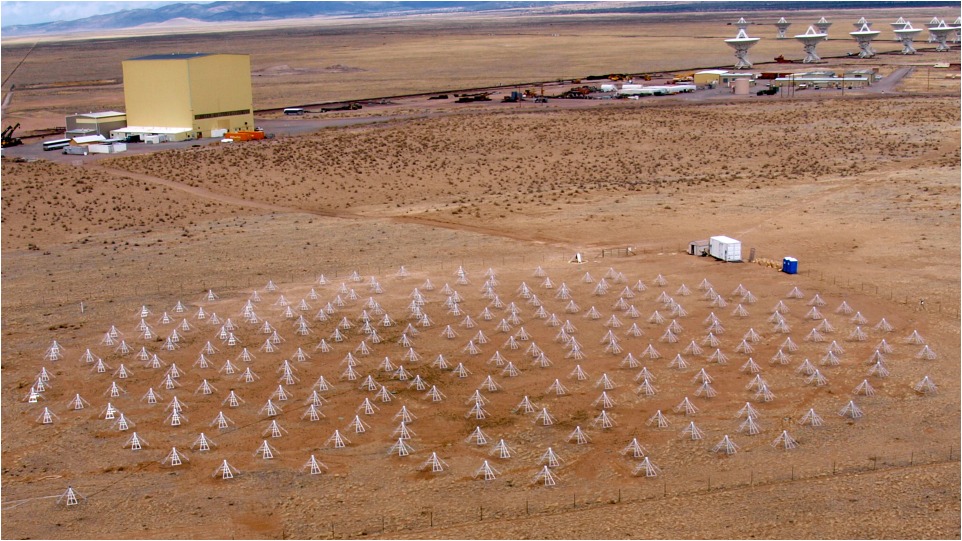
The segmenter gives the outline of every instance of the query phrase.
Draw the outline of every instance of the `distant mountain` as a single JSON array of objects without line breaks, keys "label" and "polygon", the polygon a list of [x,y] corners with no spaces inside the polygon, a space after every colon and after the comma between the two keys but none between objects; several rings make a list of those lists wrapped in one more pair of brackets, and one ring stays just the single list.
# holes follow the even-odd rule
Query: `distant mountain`
[{"label": "distant mountain", "polygon": [[474,1],[450,1],[320,2],[300,1],[284,2],[262,1],[223,1],[204,4],[182,3],[169,5],[153,9],[132,9],[74,20],[22,25],[3,26],[0,30],[7,37],[39,34],[68,33],[128,28],[144,25],[155,26],[172,20],[216,23],[223,22],[250,22],[326,16],[346,16],[365,17],[413,14],[490,11],[550,6],[555,2]]},{"label": "distant mountain", "polygon": [[155,27],[169,22],[172,27],[194,22],[220,23],[225,22],[252,22],[323,16],[378,17],[393,15],[495,11],[524,9],[555,13],[671,13],[705,11],[777,11],[896,8],[903,7],[958,7],[958,1],[938,0],[873,1],[747,1],[611,2],[590,2],[483,1],[339,1],[325,2],[299,1],[285,2],[263,1],[223,1],[204,4],[183,3],[169,5],[153,9],[132,9],[75,20],[23,25],[4,26],[0,31],[5,37],[45,34],[61,34],[136,27],[146,25]]},{"label": "distant mountain", "polygon": [[646,3],[630,3],[623,5],[613,5],[606,3],[601,7],[581,4],[572,12],[579,13],[680,13],[697,11],[702,12],[750,12],[773,11],[784,12],[801,11],[905,8],[936,7],[958,8],[959,1],[935,0],[844,0],[838,1],[810,0],[743,1],[729,0],[718,1]]}]

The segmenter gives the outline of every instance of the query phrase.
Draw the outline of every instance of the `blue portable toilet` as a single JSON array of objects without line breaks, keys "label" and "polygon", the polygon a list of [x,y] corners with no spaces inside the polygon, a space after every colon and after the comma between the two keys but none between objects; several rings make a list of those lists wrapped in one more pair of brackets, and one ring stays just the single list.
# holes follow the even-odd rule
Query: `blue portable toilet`
[{"label": "blue portable toilet", "polygon": [[796,258],[790,257],[784,257],[783,259],[782,272],[789,274],[797,274],[798,270],[798,262]]}]

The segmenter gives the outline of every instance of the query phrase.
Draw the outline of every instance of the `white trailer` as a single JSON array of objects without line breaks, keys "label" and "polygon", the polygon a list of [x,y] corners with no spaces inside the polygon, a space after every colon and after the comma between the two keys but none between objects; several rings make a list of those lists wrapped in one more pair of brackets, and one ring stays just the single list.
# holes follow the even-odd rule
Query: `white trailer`
[{"label": "white trailer", "polygon": [[670,94],[693,92],[698,88],[693,84],[676,84],[674,85],[669,85],[665,87]]},{"label": "white trailer", "polygon": [[709,238],[709,254],[719,260],[729,262],[741,262],[741,242],[735,239],[725,236],[714,236]]},{"label": "white trailer", "polygon": [[63,154],[72,155],[81,155],[85,156],[88,155],[88,147],[84,146],[67,146],[63,148]]},{"label": "white trailer", "polygon": [[107,154],[123,152],[127,151],[127,146],[125,143],[116,142],[108,144],[96,144],[88,145],[89,152],[95,154]]}]

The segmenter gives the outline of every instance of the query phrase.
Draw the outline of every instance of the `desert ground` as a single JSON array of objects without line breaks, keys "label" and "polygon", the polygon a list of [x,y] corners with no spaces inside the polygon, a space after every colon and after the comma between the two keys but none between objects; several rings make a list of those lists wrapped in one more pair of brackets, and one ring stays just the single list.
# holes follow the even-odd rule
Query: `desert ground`
[{"label": "desert ground", "polygon": [[[728,97],[502,107],[497,103],[452,107],[413,97],[333,117],[347,121],[386,116],[391,121],[324,128],[247,144],[194,146],[101,159],[2,160],[2,538],[956,538],[960,537],[960,82],[927,69],[933,62],[959,62],[959,51],[919,55],[827,60],[825,67],[914,68],[887,92],[807,93],[785,98]],[[161,48],[251,53],[256,108],[554,80],[596,73],[680,71],[732,62],[723,42],[740,14],[713,15],[400,19],[163,35],[75,40],[3,44],[2,74],[18,85],[3,115],[30,130],[54,127],[65,111],[122,108],[119,60]],[[726,263],[686,254],[689,241],[720,234],[738,238],[755,262]],[[863,15],[881,25],[902,16],[925,23],[938,9],[792,14],[799,21],[826,15],[841,28]],[[769,38],[751,52],[757,60],[801,51]],[[824,43],[823,57],[855,49],[841,38]],[[27,399],[42,369],[50,378],[36,404]],[[798,275],[776,272],[783,256],[798,257]],[[83,497],[76,507],[57,500],[70,485]],[[272,114],[264,121],[312,126],[316,119],[284,120]],[[433,452],[443,463],[441,472],[423,471]],[[231,480],[214,473],[226,460],[237,474]],[[727,436],[738,448],[732,455],[715,448]],[[544,486],[549,447],[558,458]],[[170,465],[172,447],[185,456],[183,465]],[[213,443],[207,452],[196,441],[202,432]],[[103,418],[108,402],[118,410],[113,421]],[[305,468],[313,455],[322,473]],[[130,449],[135,431],[144,448]]]}]

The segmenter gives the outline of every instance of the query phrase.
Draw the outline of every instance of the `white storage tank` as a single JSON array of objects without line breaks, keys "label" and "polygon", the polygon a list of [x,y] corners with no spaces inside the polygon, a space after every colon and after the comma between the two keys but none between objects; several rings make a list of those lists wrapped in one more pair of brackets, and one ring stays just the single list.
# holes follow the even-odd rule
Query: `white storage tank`
[{"label": "white storage tank", "polygon": [[717,259],[728,262],[741,262],[741,242],[735,239],[725,236],[714,236],[709,238],[709,254]]}]

